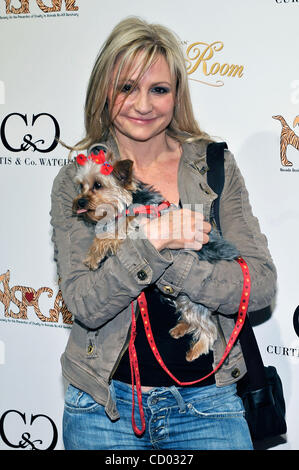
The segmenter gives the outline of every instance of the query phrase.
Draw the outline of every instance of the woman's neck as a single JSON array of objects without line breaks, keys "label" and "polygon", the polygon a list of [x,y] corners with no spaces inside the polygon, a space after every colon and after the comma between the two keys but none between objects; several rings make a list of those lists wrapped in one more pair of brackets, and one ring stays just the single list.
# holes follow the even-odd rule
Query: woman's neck
[{"label": "woman's neck", "polygon": [[157,136],[145,142],[136,141],[119,134],[116,135],[120,153],[122,159],[130,159],[134,162],[135,168],[141,170],[168,160],[170,155],[179,151],[180,144],[168,136],[164,133]]}]

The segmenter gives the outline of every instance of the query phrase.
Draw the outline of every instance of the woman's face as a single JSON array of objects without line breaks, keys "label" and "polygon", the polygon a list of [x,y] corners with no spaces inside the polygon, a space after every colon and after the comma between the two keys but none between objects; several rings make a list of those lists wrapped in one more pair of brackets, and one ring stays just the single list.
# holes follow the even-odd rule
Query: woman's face
[{"label": "woman's face", "polygon": [[[121,76],[119,80],[119,92],[114,105],[110,112],[118,139],[126,138],[140,142],[146,142],[165,132],[173,116],[175,100],[175,88],[168,65],[164,57],[161,54],[139,81],[135,89],[129,95],[128,93],[131,89],[134,82],[140,74],[140,66],[138,66],[138,56],[132,68],[133,72],[128,76]],[[108,93],[108,102],[111,103],[113,90],[114,74]]]}]

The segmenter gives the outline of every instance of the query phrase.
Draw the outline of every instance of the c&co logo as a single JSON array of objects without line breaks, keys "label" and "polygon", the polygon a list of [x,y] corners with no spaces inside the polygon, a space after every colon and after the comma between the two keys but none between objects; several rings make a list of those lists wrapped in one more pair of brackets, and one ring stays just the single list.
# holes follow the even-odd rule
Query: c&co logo
[{"label": "c&co logo", "polygon": [[[44,414],[39,414],[28,416],[24,413],[13,409],[5,412],[0,419],[0,435],[3,442],[9,447],[13,449],[45,450],[54,450],[56,446],[58,438],[57,428],[53,420],[48,416]],[[47,437],[43,441],[40,434],[43,431]],[[41,431],[40,427],[42,423],[43,425],[42,431]]]},{"label": "c&co logo", "polygon": [[[14,17],[14,15],[24,15],[24,17],[34,17],[59,16],[78,16],[78,12],[79,8],[77,4],[75,4],[79,2],[76,0],[57,0],[47,1],[46,4],[41,0],[5,0],[5,11],[7,16],[0,17],[2,19],[10,19]],[[43,12],[45,15],[30,15],[33,11],[39,13]],[[65,6],[65,14],[63,11],[61,14],[63,2]],[[48,6],[49,2],[52,6]]]},{"label": "c&co logo", "polygon": [[[0,134],[2,142],[6,149],[12,152],[18,152],[30,150],[44,153],[48,153],[54,150],[58,144],[58,140],[60,136],[60,131],[58,123],[53,115],[46,113],[40,113],[36,115],[32,115],[31,121],[30,123],[27,114],[11,113],[3,119],[0,129]],[[53,130],[53,139],[45,145],[46,141],[42,138],[34,140],[32,133],[26,133],[20,140],[20,136],[16,136],[19,142],[15,143],[10,143],[10,138],[7,137],[7,129],[10,125],[15,127],[16,122],[16,118],[21,119],[22,127],[24,126],[28,127],[29,125],[33,128],[37,121],[45,116],[50,120]]]},{"label": "c&co logo", "polygon": [[293,319],[293,323],[294,329],[299,339],[299,306],[298,306],[295,311],[294,314]]},{"label": "c&co logo", "polygon": [[222,52],[224,47],[224,43],[220,41],[216,41],[212,43],[198,42],[190,44],[187,48],[185,54],[187,68],[187,72],[190,77],[190,79],[210,86],[217,87],[224,85],[223,77],[238,78],[242,78],[244,74],[244,66],[232,63],[224,62],[220,62],[219,56]]},{"label": "c&co logo", "polygon": [[[10,270],[0,276],[0,303],[2,303],[4,307],[4,318],[0,318],[0,321],[11,322],[25,323],[30,325],[39,326],[43,325],[48,326],[53,326],[61,328],[70,328],[72,321],[72,316],[65,304],[60,289],[58,292],[54,300],[53,308],[49,309],[48,313],[42,313],[41,304],[42,304],[41,297],[45,293],[49,299],[53,298],[54,293],[52,289],[48,287],[40,287],[37,290],[31,287],[23,286],[19,285],[11,287],[9,286],[10,278]],[[28,308],[33,308],[35,315],[36,315],[38,322],[28,320]],[[59,316],[62,315],[63,324],[59,324]],[[14,311],[10,308],[12,303],[14,306]]]},{"label": "c&co logo", "polygon": [[[56,149],[60,136],[60,127],[56,118],[51,114],[45,112],[31,115],[14,112],[5,116],[0,125],[0,138],[2,143],[6,150],[13,153],[16,157],[6,156],[0,156],[0,165],[12,165],[10,164],[21,165],[62,166],[70,162],[65,158],[49,158],[48,154]],[[43,157],[37,155],[47,155]]]},{"label": "c&co logo", "polygon": [[[289,347],[278,345],[271,344],[267,346],[266,350],[268,354],[287,357],[291,359],[293,357],[296,361],[298,357],[299,359],[299,348],[297,347],[298,343],[298,339],[295,343],[294,341],[295,347]],[[299,306],[296,307],[293,317],[293,324],[294,330],[299,339]]]}]

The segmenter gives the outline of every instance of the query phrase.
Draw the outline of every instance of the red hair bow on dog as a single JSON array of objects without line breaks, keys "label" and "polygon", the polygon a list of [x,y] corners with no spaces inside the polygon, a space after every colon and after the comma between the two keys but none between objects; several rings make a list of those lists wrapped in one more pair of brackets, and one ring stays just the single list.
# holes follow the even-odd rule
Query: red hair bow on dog
[{"label": "red hair bow on dog", "polygon": [[88,159],[87,158],[84,154],[79,154],[78,156],[77,154],[76,160],[79,165],[85,165]]},{"label": "red hair bow on dog", "polygon": [[76,160],[78,164],[82,166],[86,164],[88,161],[92,161],[94,163],[101,165],[100,172],[104,175],[109,175],[113,170],[113,166],[108,162],[106,160],[105,154],[103,150],[100,150],[99,154],[93,154],[93,153],[87,157],[83,154],[81,154],[77,155]]}]

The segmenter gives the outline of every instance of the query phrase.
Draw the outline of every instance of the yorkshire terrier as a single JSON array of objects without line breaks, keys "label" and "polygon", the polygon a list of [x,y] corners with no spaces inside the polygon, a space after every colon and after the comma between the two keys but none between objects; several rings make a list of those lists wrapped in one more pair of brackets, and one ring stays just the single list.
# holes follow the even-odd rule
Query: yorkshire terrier
[{"label": "yorkshire terrier", "polygon": [[[133,177],[133,162],[129,160],[116,160],[111,152],[104,153],[102,149],[96,153],[92,153],[87,157],[81,153],[76,159],[78,166],[75,182],[80,186],[80,193],[73,201],[73,215],[83,217],[85,221],[94,223],[96,235],[84,262],[90,269],[95,270],[107,257],[116,253],[124,238],[138,236],[139,224],[141,215],[152,217],[159,215],[159,210],[168,210],[169,204],[165,202],[159,192],[155,191],[152,187],[137,180]],[[175,301],[167,296],[167,301],[172,303],[180,316],[177,325],[169,331],[173,338],[179,338],[187,334],[191,334],[192,338],[189,350],[186,354],[186,361],[193,361],[201,355],[208,353],[217,337],[217,329],[212,317],[212,312],[202,304],[193,303],[185,294],[179,294]],[[208,261],[212,263],[218,260],[234,260],[239,254],[237,249],[230,243],[222,238],[217,231],[212,230],[209,235],[209,242],[203,246],[197,253],[199,259]],[[165,295],[161,294],[165,300]]]}]

